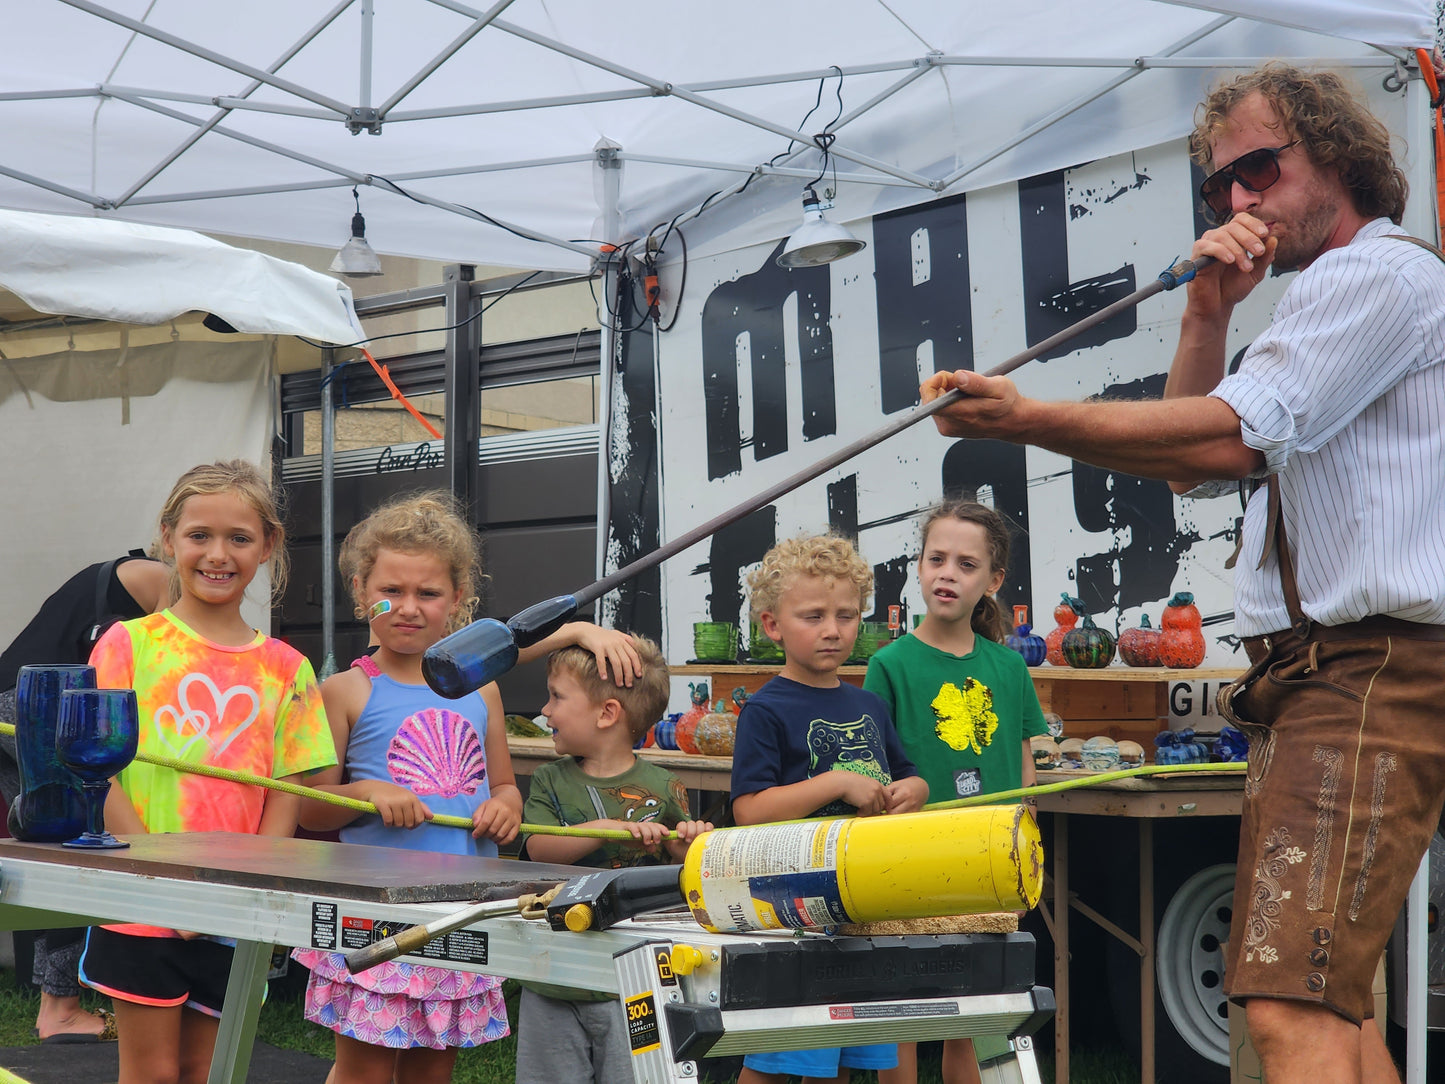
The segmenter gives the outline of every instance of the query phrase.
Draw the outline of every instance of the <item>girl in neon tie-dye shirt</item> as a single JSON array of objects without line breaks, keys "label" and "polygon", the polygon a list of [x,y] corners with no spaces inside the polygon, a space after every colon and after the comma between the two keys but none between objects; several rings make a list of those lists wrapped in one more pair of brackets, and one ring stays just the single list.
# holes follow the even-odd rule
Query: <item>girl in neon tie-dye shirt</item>
[{"label": "girl in neon tie-dye shirt", "polygon": [[[100,687],[134,687],[140,710],[139,752],[292,781],[334,763],[337,758],[314,674],[304,655],[248,626],[239,612],[244,593],[262,563],[270,562],[273,593],[280,594],[285,578],[284,533],[270,486],[251,464],[233,461],[195,467],[178,480],[160,515],[160,540],[172,572],[174,604],[164,612],[113,626],[98,642],[91,657]],[[181,1080],[203,1079],[214,1047],[232,950],[227,943],[181,931],[138,924],[91,928],[80,967],[81,981],[113,997],[118,1028],[121,1080],[166,1079],[180,1066]],[[121,772],[106,801],[107,828],[122,836],[154,832],[221,831],[290,837],[297,826],[301,799],[276,791],[135,762]]]}]

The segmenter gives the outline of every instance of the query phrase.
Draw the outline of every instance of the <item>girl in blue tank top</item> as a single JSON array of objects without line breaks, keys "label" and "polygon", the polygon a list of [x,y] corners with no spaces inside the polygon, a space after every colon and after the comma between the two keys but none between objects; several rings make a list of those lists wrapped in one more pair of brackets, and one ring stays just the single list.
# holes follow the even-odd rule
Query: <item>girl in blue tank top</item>
[{"label": "girl in blue tank top", "polygon": [[[369,617],[376,651],[323,683],[322,692],[340,764],[309,781],[319,789],[372,803],[379,812],[367,815],[312,799],[304,803],[301,825],[317,831],[339,830],[343,842],[492,857],[517,834],[523,808],[508,752],[502,704],[495,683],[456,701],[440,697],[425,684],[420,666],[425,650],[470,619],[481,575],[479,540],[446,493],[435,492],[394,500],[376,510],[347,535],[339,560],[360,617]],[[449,1081],[458,1048],[478,1045],[509,1034],[499,978],[393,961],[354,976],[347,972],[342,954],[299,948],[292,956],[310,969],[304,1016],[336,1033],[336,1065],[328,1080],[334,1084],[379,1079]],[[595,653],[600,671],[629,684],[641,666],[629,637],[585,623],[573,623],[521,654],[524,660],[564,645],[577,644]],[[471,820],[471,832],[429,823],[436,814],[457,815]]]}]

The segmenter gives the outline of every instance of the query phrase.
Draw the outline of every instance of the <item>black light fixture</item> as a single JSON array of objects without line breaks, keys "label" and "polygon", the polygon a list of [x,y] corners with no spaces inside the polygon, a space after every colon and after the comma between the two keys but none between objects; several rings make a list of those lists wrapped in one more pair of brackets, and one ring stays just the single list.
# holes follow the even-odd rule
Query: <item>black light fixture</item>
[{"label": "black light fixture", "polygon": [[338,252],[329,267],[331,272],[354,278],[381,275],[383,271],[377,255],[365,238],[365,219],[360,211],[358,189],[354,186],[352,191],[356,204],[356,211],[352,218],[351,231],[352,235]]},{"label": "black light fixture", "polygon": [[823,215],[819,199],[813,186],[809,185],[804,189],[803,204],[803,223],[789,238],[782,252],[775,261],[783,268],[795,268],[819,266],[861,251],[866,245],[843,226],[827,221]]}]

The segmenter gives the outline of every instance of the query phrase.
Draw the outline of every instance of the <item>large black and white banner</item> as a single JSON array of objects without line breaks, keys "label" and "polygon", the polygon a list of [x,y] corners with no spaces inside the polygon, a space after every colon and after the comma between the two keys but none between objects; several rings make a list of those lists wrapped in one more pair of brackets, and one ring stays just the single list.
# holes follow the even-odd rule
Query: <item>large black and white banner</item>
[{"label": "large black and white banner", "polygon": [[[611,464],[615,484],[608,570],[734,505],[916,405],[920,380],[938,369],[986,369],[1133,291],[1188,251],[1200,223],[1192,196],[1199,178],[1178,142],[848,224],[869,245],[863,253],[824,267],[789,271],[775,265],[776,248],[754,247],[691,262],[677,324],[654,340],[635,334],[619,353]],[[1042,633],[1062,592],[1079,597],[1104,628],[1129,628],[1146,612],[1157,627],[1164,602],[1174,591],[1192,590],[1205,621],[1209,665],[1236,662],[1229,569],[1242,504],[1236,495],[1205,501],[1173,496],[1166,485],[1088,466],[1038,449],[942,438],[928,419],[662,565],[659,578],[609,601],[614,620],[663,634],[667,658],[690,659],[694,621],[737,621],[745,642],[748,604],[743,577],[777,539],[831,529],[855,536],[878,581],[870,619],[883,620],[894,603],[922,613],[915,570],[918,514],[946,494],[974,495],[1006,514],[1018,528],[1004,601],[1027,604]],[[1154,296],[1013,374],[1023,393],[1045,399],[1148,398],[1162,394],[1184,300],[1182,291]],[[1285,282],[1271,277],[1236,311],[1229,349],[1234,358],[1266,323]]]}]

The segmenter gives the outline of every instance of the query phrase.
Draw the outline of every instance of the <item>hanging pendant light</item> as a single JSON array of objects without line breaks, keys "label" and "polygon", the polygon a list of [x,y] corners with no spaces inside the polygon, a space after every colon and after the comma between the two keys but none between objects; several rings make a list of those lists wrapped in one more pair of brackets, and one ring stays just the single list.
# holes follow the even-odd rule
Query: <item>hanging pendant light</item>
[{"label": "hanging pendant light", "polygon": [[330,265],[329,271],[353,278],[383,275],[379,258],[365,238],[365,221],[359,206],[359,194],[357,188],[353,187],[353,196],[356,201],[356,211],[352,218],[351,231],[352,235],[338,252]]},{"label": "hanging pendant light", "polygon": [[803,223],[789,238],[782,252],[775,261],[783,268],[793,268],[819,266],[856,253],[866,247],[866,243],[860,240],[844,227],[826,220],[820,208],[820,199],[810,184],[803,192]]}]

